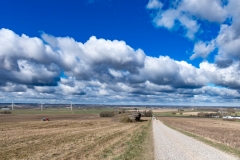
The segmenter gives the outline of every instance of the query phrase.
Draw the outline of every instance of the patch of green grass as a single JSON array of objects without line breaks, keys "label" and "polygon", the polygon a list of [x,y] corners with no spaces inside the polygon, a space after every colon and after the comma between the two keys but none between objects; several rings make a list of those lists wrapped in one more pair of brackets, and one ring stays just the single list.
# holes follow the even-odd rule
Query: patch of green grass
[{"label": "patch of green grass", "polygon": [[207,144],[216,148],[223,151],[236,156],[240,158],[240,150],[236,149],[237,148],[232,148],[228,146],[225,145],[225,144],[214,142],[203,137],[197,135],[190,132],[185,131],[178,128],[176,128],[167,124],[163,122],[164,124],[173,129],[188,136],[200,141],[205,143],[206,144]]}]

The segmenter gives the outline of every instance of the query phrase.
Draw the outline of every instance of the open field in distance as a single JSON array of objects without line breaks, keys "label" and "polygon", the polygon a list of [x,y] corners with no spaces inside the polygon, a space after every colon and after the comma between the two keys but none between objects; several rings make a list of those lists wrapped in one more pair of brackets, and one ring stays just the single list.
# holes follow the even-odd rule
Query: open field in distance
[{"label": "open field in distance", "polygon": [[[197,111],[194,112],[182,112],[184,116],[185,115],[189,115],[190,116],[191,115],[195,115],[196,117],[198,113],[201,113]],[[203,112],[206,113],[218,113],[216,112]]]},{"label": "open field in distance", "polygon": [[20,122],[37,121],[42,121],[42,118],[46,117],[50,119],[50,121],[67,120],[88,120],[100,118],[98,114],[81,114],[83,115],[75,114],[8,114],[10,115],[4,114],[0,114],[0,123],[3,122]]},{"label": "open field in distance", "polygon": [[211,114],[209,113],[216,113],[218,112],[202,111],[178,111],[178,109],[163,109],[155,110],[156,109],[152,110],[154,115],[156,116],[163,117],[186,117],[197,116],[199,112],[200,113],[201,112],[207,113]]},{"label": "open field in distance", "polygon": [[154,109],[152,110],[154,113],[165,112],[177,112],[179,110],[175,109]]},{"label": "open field in distance", "polygon": [[45,108],[41,111],[40,109],[16,109],[12,111],[11,110],[12,114],[29,114],[27,115],[32,114],[98,114],[103,111],[107,111],[108,110],[112,111],[115,110],[110,108],[102,109],[97,109],[99,108],[93,109],[76,109],[74,108],[72,112],[70,108]]}]

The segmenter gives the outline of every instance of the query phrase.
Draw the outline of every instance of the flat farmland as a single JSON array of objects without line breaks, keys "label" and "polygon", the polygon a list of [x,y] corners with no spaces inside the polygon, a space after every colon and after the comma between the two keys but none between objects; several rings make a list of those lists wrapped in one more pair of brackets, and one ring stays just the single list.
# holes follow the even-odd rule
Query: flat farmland
[{"label": "flat farmland", "polygon": [[167,117],[160,117],[158,119],[160,120],[164,123],[175,128],[182,130],[182,131],[191,133],[204,138],[211,141],[218,143],[223,144],[229,147],[237,149],[240,153],[240,135],[239,137],[240,129],[240,122],[230,121],[224,121],[221,119],[217,119],[197,118],[187,118]]},{"label": "flat farmland", "polygon": [[104,109],[100,109],[96,108],[96,109],[91,108],[87,109],[76,109],[74,108],[71,112],[71,109],[69,108],[44,108],[42,111],[38,108],[34,108],[36,109],[16,109],[12,111],[11,110],[12,114],[24,114],[28,115],[37,114],[56,114],[54,115],[59,114],[99,114],[100,112],[108,110],[109,111],[114,111],[114,109],[110,108]]},{"label": "flat farmland", "polygon": [[[197,116],[199,114],[197,113],[202,113],[200,112],[182,112],[184,116],[185,115],[190,115],[188,116],[193,115]],[[203,112],[206,113],[210,113],[208,114],[212,113],[216,113],[215,114],[218,112]]]},{"label": "flat farmland", "polygon": [[179,110],[175,109],[153,109],[153,111],[152,109],[153,113],[157,113],[166,112],[177,112]]},{"label": "flat farmland", "polygon": [[[0,122],[0,160],[19,159],[87,159],[91,160],[100,159],[135,159],[132,157],[144,156],[145,147],[150,148],[148,147],[152,144],[145,141],[145,137],[152,137],[148,134],[150,133],[151,124],[148,120],[138,123],[123,123],[117,122],[110,118],[101,118],[96,115],[47,115],[54,120],[52,121],[40,121],[40,118],[45,115],[0,115],[1,119],[6,121],[6,119],[11,122]],[[25,116],[25,120],[20,120]],[[13,118],[15,120],[9,120]]]},{"label": "flat farmland", "polygon": [[43,117],[48,117],[51,121],[64,120],[88,120],[100,118],[98,114],[0,114],[0,123],[3,122],[17,122],[34,121],[41,121]]}]

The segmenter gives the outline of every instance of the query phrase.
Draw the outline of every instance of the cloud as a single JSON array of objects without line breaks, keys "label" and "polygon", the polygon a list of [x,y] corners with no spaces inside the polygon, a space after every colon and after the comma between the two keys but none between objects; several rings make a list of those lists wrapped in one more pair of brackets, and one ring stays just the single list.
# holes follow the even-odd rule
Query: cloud
[{"label": "cloud", "polygon": [[[239,17],[240,13],[239,9],[240,5],[240,1],[236,0],[228,0],[224,1],[220,0],[200,0],[202,1],[194,0],[184,0],[180,1],[176,0],[168,2],[157,1],[149,1],[146,8],[154,13],[152,16],[154,25],[157,27],[162,27],[179,32],[179,34],[182,34],[182,29],[186,30],[185,31],[184,36],[191,40],[195,43],[193,51],[193,55],[191,55],[190,59],[194,59],[198,57],[207,58],[208,55],[216,49],[217,51],[216,61],[228,59],[240,59],[240,22]],[[212,25],[218,25],[220,29],[217,35],[211,39],[203,38],[206,33],[210,30],[212,30]],[[162,5],[159,8],[155,7],[158,3]]]},{"label": "cloud", "polygon": [[[15,97],[15,101],[36,102],[43,100],[47,100],[53,103],[62,103],[70,101],[81,101],[81,103],[141,103],[156,104],[160,101],[163,103],[176,103],[180,104],[189,103],[193,103],[197,100],[202,103],[217,103],[214,98],[219,99],[226,97],[229,102],[236,102],[239,97],[238,92],[240,85],[237,80],[240,78],[238,71],[240,67],[238,61],[228,61],[218,60],[216,64],[205,61],[201,63],[199,69],[184,61],[177,61],[167,56],[152,57],[145,54],[143,50],[139,49],[134,49],[123,41],[115,40],[108,40],[92,36],[85,42],[78,42],[72,38],[68,37],[56,37],[43,33],[40,38],[34,37],[29,37],[24,34],[20,36],[8,29],[0,29],[0,61],[2,62],[0,66],[0,101],[11,101],[9,97]],[[195,58],[200,56],[205,57],[214,49],[215,41],[207,43],[200,41],[197,45],[194,53]],[[209,82],[216,86],[208,86]],[[66,76],[61,77],[62,73]],[[215,44],[219,45],[219,41]]]},{"label": "cloud", "polygon": [[184,0],[179,4],[178,9],[182,12],[186,12],[186,13],[199,18],[203,20],[206,20],[212,22],[216,22],[220,23],[224,22],[227,17],[227,13],[225,9],[224,10],[224,5],[221,0],[210,0],[212,1],[206,0],[200,0],[202,1],[194,0]]},{"label": "cloud", "polygon": [[192,54],[190,58],[191,60],[199,57],[206,58],[207,58],[208,55],[216,48],[215,43],[215,41],[208,42],[206,43],[201,41],[197,43],[196,43],[193,50],[194,54],[193,55]]},{"label": "cloud", "polygon": [[49,46],[44,44],[41,39],[35,37],[31,38],[25,35],[20,36],[16,34],[10,30],[6,29],[0,29],[0,60],[1,64],[0,69],[0,84],[3,84],[7,82],[14,83],[32,85],[56,85],[58,80],[59,80],[60,70],[58,66],[54,64],[58,58],[56,56],[52,51]]},{"label": "cloud", "polygon": [[[129,46],[123,41],[113,40],[113,41],[102,39],[98,39],[93,36],[85,43],[77,42],[73,39],[68,37],[62,38],[61,37],[55,38],[51,36],[44,34],[42,36],[43,40],[49,44],[53,48],[55,48],[55,51],[62,61],[57,62],[59,66],[65,69],[67,75],[74,76],[78,79],[100,79],[105,80],[110,79],[112,74],[114,70],[119,73],[121,72],[138,73],[139,68],[143,67],[145,57],[145,53],[141,49],[135,50]],[[109,68],[112,72],[112,73],[109,72]]]},{"label": "cloud", "polygon": [[178,18],[180,13],[176,10],[174,9],[170,9],[168,10],[167,10],[162,13],[161,12],[157,14],[157,15],[154,19],[153,21],[156,26],[159,27],[164,27],[168,29],[172,29],[174,27],[176,19]]},{"label": "cloud", "polygon": [[[213,17],[209,19],[215,20],[217,21],[221,19],[221,20],[225,18],[225,15],[221,16],[223,17],[218,17],[218,14],[214,13],[207,13],[203,10],[208,10],[208,9],[212,10],[216,8],[222,13],[221,3],[217,1],[211,2],[212,5],[209,5],[206,0],[199,2],[201,3],[200,5],[198,1],[193,0],[189,1],[172,1],[167,4],[167,2],[163,3],[157,0],[153,0],[155,1],[149,1],[149,2],[146,7],[148,10],[152,10],[155,14],[153,14],[153,22],[156,27],[164,27],[168,29],[173,29],[174,27],[180,29],[184,28],[185,32],[185,36],[191,40],[195,39],[195,35],[199,30],[200,26],[197,21],[201,17],[205,18],[209,18],[209,14],[213,15],[211,16]],[[203,6],[207,6],[207,8],[205,7]]]},{"label": "cloud", "polygon": [[220,60],[216,61],[216,63],[217,67],[221,68],[225,68],[231,66],[233,64],[233,60],[226,59],[228,60]]},{"label": "cloud", "polygon": [[[222,24],[220,31],[220,32],[216,39],[217,47],[218,45],[219,50],[218,54],[216,58],[217,60],[232,59],[240,59],[240,34],[236,34],[236,32],[237,32],[233,26],[223,25]],[[239,26],[240,28],[240,25]]]},{"label": "cloud", "polygon": [[148,9],[161,9],[163,5],[162,3],[157,0],[149,0],[149,1],[146,7]]},{"label": "cloud", "polygon": [[133,82],[131,83],[136,83],[141,82],[148,81],[158,85],[169,85],[174,87],[175,88],[191,88],[200,87],[204,85],[208,82],[207,77],[205,77],[203,73],[202,75],[201,71],[190,64],[189,64],[183,61],[176,61],[168,57],[160,56],[159,58],[147,57],[146,58],[144,68],[141,69],[139,75],[132,75],[131,79]]},{"label": "cloud", "polygon": [[178,20],[179,20],[179,21],[186,30],[186,37],[188,37],[190,39],[194,39],[195,37],[195,33],[197,33],[199,29],[199,26],[195,20],[191,19],[188,17],[184,15],[181,15]]},{"label": "cloud", "polygon": [[222,68],[219,68],[216,64],[212,64],[206,61],[200,64],[200,68],[209,79],[212,83],[218,86],[221,86],[230,88],[235,89],[239,89],[240,87],[240,83],[238,80],[240,77],[239,66],[239,62],[232,63],[230,66]]}]

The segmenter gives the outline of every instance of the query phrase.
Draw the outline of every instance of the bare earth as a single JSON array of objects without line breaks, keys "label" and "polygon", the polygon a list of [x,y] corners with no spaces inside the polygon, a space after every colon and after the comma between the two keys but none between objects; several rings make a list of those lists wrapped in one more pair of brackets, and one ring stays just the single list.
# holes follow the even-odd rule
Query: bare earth
[{"label": "bare earth", "polygon": [[221,119],[217,119],[211,118],[213,119],[205,118],[187,118],[167,117],[161,117],[160,120],[168,125],[172,126],[179,129],[186,131],[215,142],[220,143],[221,143],[230,147],[240,150],[240,135],[239,137],[240,129],[240,124],[239,122],[229,121],[224,121]]},{"label": "bare earth", "polygon": [[[195,115],[195,116],[199,113],[201,112],[183,112],[183,115]],[[218,113],[216,112],[203,112],[206,113]]]},{"label": "bare earth", "polygon": [[152,110],[153,112],[153,113],[166,112],[175,112],[179,110],[176,109],[156,109]]},{"label": "bare earth", "polygon": [[[65,119],[71,117],[66,115],[48,116],[55,120],[53,121],[46,122],[40,121],[41,115],[38,117],[29,115],[28,120],[34,117],[35,121],[29,121],[17,122],[17,117],[13,116],[10,116],[14,122],[4,122],[0,123],[0,160],[21,159],[73,159],[89,160],[104,159],[113,159],[118,157],[126,151],[128,150],[129,145],[129,141],[134,133],[138,132],[141,127],[147,123],[124,123],[114,122],[108,118],[104,118],[82,117],[78,115],[78,120],[58,120],[61,119]],[[1,116],[1,121],[6,120]]]},{"label": "bare earth", "polygon": [[94,114],[90,115],[84,114],[68,114],[70,115],[64,114],[55,115],[53,114],[32,114],[34,115],[26,114],[0,114],[0,123],[3,122],[19,122],[36,121],[41,121],[43,117],[48,117],[51,121],[64,120],[84,120],[88,119],[89,120],[93,119],[100,118],[99,115]]},{"label": "bare earth", "polygon": [[161,122],[158,120],[153,120],[153,133],[154,137],[155,153],[155,159],[158,160],[200,160],[207,159],[228,160],[233,160],[238,159],[235,157],[227,154],[212,147],[205,144],[185,135],[174,130],[166,126]]}]

